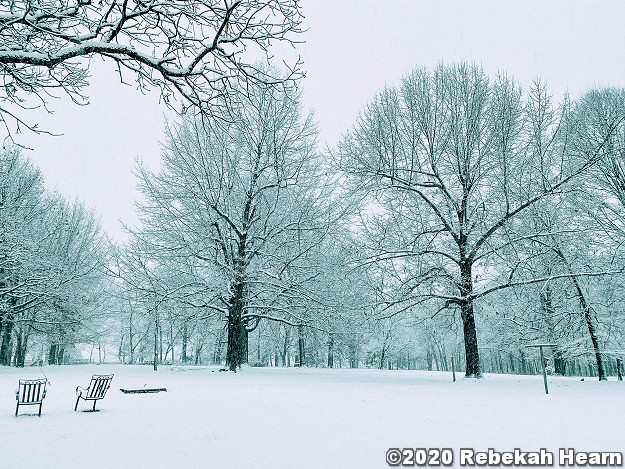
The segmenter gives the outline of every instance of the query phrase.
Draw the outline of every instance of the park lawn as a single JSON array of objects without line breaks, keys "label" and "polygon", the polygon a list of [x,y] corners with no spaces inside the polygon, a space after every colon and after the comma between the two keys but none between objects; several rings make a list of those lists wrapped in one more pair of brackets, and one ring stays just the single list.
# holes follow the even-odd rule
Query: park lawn
[{"label": "park lawn", "polygon": [[[45,366],[43,370],[50,382],[41,417],[26,414],[36,411],[36,406],[22,407],[16,419],[14,394],[18,379],[43,377],[38,367],[18,369],[0,366],[0,468],[268,468],[386,468],[385,454],[388,447],[452,447],[457,461],[459,448],[536,451],[543,447],[556,454],[559,448],[574,448],[579,451],[625,451],[625,381],[549,377],[550,395],[545,394],[541,376],[489,375],[479,380],[461,378],[454,383],[449,372],[290,368],[245,368],[236,374],[211,367],[163,366],[155,373],[150,366],[106,365]],[[116,375],[106,398],[97,404],[98,412],[83,412],[91,406],[81,401],[78,412],[73,412],[76,385],[87,386],[92,373]],[[168,391],[155,394],[123,394],[119,388],[165,387]]]}]

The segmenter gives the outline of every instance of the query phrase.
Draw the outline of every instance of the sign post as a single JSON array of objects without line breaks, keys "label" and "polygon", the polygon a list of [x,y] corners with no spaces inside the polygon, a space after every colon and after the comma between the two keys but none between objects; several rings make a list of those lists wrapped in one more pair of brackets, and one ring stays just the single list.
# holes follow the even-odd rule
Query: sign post
[{"label": "sign post", "polygon": [[538,347],[540,352],[541,365],[542,369],[543,376],[544,382],[545,393],[548,394],[548,384],[546,372],[545,360],[543,351],[543,347],[557,347],[557,344],[533,344],[525,346],[529,348],[534,348]]},{"label": "sign post", "polygon": [[451,364],[452,370],[453,382],[457,381],[456,380],[455,369],[455,364],[454,357],[452,354],[451,359]]}]

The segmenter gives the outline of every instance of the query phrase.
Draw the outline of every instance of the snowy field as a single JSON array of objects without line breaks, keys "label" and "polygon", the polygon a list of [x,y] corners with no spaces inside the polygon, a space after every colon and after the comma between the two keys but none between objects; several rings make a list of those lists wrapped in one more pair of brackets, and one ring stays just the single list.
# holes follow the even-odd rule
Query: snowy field
[{"label": "snowy field", "polygon": [[[15,419],[15,389],[19,378],[40,378],[39,368],[20,369],[0,367],[0,468],[328,468],[386,468],[385,453],[388,447],[451,447],[457,455],[460,447],[506,451],[515,449],[538,450],[543,447],[556,453],[560,447],[591,451],[623,451],[625,447],[625,383],[612,380],[604,384],[591,379],[550,377],[550,394],[545,396],[541,377],[487,375],[485,379],[451,381],[451,373],[405,371],[247,368],[236,374],[221,372],[209,367],[163,367],[156,373],[148,366],[44,366],[50,383],[41,418],[21,413],[34,411],[36,406],[20,407],[20,416]],[[116,373],[108,396],[98,403],[98,413],[80,412],[90,407],[81,400],[78,413],[73,411],[76,385],[86,386],[92,373]],[[146,387],[167,387],[166,394],[123,394],[118,389]]]}]

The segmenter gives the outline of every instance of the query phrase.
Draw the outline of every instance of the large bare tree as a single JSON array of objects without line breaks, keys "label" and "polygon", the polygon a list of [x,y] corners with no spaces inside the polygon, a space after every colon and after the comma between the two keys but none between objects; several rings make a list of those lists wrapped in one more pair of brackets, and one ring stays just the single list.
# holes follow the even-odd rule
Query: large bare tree
[{"label": "large bare tree", "polygon": [[[436,304],[434,313],[446,308],[458,308],[463,323],[467,376],[481,376],[475,316],[476,300],[500,289],[541,279],[517,279],[514,268],[507,271],[503,282],[494,282],[501,277],[499,257],[501,250],[521,240],[503,234],[522,223],[528,209],[567,194],[573,181],[596,162],[608,138],[615,130],[619,116],[592,132],[577,123],[583,117],[567,99],[559,108],[554,106],[540,81],[525,94],[511,78],[501,75],[491,81],[479,67],[461,64],[451,66],[441,65],[431,72],[420,68],[404,78],[399,87],[385,89],[370,103],[341,142],[339,149],[342,165],[359,190],[367,191],[370,210],[386,219],[377,231],[379,238],[367,261],[392,263],[401,285],[399,294],[384,302],[386,308],[406,309],[411,304],[431,300]],[[542,233],[526,233],[524,240],[540,237]]]},{"label": "large bare tree", "polygon": [[234,370],[246,361],[248,333],[263,319],[298,325],[304,323],[301,284],[317,274],[306,270],[311,250],[322,241],[327,229],[324,195],[326,191],[320,184],[320,160],[315,151],[316,128],[311,116],[302,117],[297,93],[292,90],[265,86],[249,88],[248,98],[229,107],[227,119],[206,119],[188,118],[169,131],[164,151],[163,168],[158,174],[140,169],[140,187],[146,199],[140,208],[144,226],[138,234],[158,257],[177,259],[176,263],[188,263],[197,274],[210,273],[212,285],[202,301],[207,308],[221,313],[228,326],[227,365]]}]

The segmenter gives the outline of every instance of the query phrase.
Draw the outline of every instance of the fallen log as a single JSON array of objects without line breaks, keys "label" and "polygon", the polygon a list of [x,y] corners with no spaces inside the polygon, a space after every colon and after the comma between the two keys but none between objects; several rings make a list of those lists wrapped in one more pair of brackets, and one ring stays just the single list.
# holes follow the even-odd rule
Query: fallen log
[{"label": "fallen log", "polygon": [[152,388],[130,389],[124,389],[120,388],[120,391],[127,394],[130,393],[134,394],[135,393],[152,393],[165,392],[168,390],[165,388]]}]

